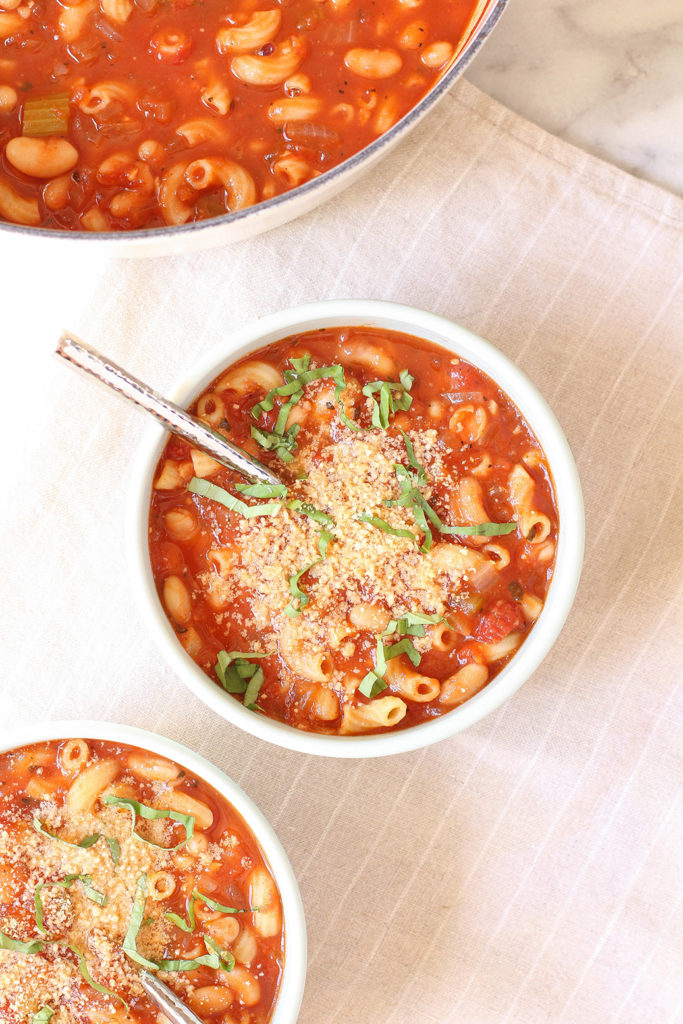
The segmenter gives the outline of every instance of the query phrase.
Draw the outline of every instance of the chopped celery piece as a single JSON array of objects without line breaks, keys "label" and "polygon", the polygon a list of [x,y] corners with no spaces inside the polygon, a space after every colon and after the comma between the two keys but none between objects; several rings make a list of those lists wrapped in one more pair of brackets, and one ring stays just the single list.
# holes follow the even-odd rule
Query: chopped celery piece
[{"label": "chopped celery piece", "polygon": [[60,93],[38,98],[33,98],[25,101],[23,106],[22,123],[22,131],[24,136],[36,137],[43,136],[66,136],[69,125],[69,105],[70,99],[68,93]]}]

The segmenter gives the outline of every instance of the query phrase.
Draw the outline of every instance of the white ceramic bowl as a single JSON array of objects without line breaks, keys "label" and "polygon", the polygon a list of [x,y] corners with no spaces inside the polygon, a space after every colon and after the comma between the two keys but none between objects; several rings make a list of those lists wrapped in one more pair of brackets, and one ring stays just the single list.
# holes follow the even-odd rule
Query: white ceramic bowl
[{"label": "white ceramic bowl", "polygon": [[50,740],[75,737],[133,745],[169,758],[203,779],[231,803],[254,834],[277,883],[282,901],[285,937],[285,961],[278,998],[269,1024],[293,1024],[297,1021],[305,984],[307,957],[307,939],[303,906],[297,882],[285,851],[270,824],[255,804],[230,778],[208,761],[188,748],[163,736],[125,725],[93,721],[33,723],[0,733],[0,753],[26,745]]},{"label": "white ceramic bowl", "polygon": [[155,587],[148,550],[148,517],[153,474],[167,436],[161,427],[154,427],[145,439],[134,466],[128,521],[128,546],[133,589],[153,638],[166,660],[195,695],[235,725],[260,738],[302,752],[344,757],[364,757],[409,751],[451,736],[484,717],[511,696],[535,671],[556,640],[572,604],[581,571],[584,541],[584,513],[580,482],[572,454],[556,418],[534,386],[514,364],[489,343],[452,322],[416,308],[385,302],[352,299],[317,303],[276,313],[241,329],[201,359],[171,397],[186,406],[229,364],[251,351],[272,342],[303,331],[333,326],[369,326],[404,332],[440,344],[477,366],[492,378],[516,404],[544,450],[553,475],[560,520],[559,537],[554,574],[541,616],[515,656],[481,692],[458,708],[421,725],[379,735],[357,736],[330,736],[302,731],[248,710],[211,680],[184,651],[165,615]]},{"label": "white ceramic bowl", "polygon": [[183,225],[114,232],[99,232],[48,230],[0,222],[0,239],[4,235],[16,245],[24,244],[29,250],[36,244],[53,245],[59,242],[60,254],[66,244],[80,251],[87,248],[88,255],[102,254],[121,257],[140,257],[178,254],[207,249],[247,238],[282,225],[308,212],[347,187],[390,151],[428,112],[446,93],[463,71],[493,29],[505,7],[507,0],[478,0],[475,17],[452,65],[431,90],[397,123],[370,144],[324,174],[290,191],[246,209],[207,220]]}]

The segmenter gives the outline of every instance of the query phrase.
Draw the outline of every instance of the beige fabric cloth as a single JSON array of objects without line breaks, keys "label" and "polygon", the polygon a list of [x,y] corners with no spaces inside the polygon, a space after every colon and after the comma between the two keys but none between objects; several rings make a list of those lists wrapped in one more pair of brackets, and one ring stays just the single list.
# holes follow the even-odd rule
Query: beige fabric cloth
[{"label": "beige fabric cloth", "polygon": [[[35,332],[51,327],[16,359],[14,372],[31,374],[18,399],[11,381],[3,411],[5,495],[2,505],[4,673],[3,722],[88,716],[124,721],[169,735],[197,749],[232,775],[261,806],[278,831],[298,874],[308,918],[311,959],[301,1024],[643,1024],[680,1021],[682,936],[681,675],[681,350],[683,346],[683,202],[561,143],[462,83],[400,149],[345,194],[295,223],[232,248],[190,257],[89,267],[93,288],[82,307],[60,293],[60,267],[51,300],[20,302]],[[574,450],[584,485],[587,513],[587,560],[574,610],[553,652],[517,696],[473,729],[429,750],[372,762],[340,762],[296,755],[256,741],[211,715],[160,660],[132,608],[121,536],[130,457],[146,424],[141,415],[42,356],[62,322],[163,389],[169,387],[200,353],[248,319],[303,301],[345,295],[395,299],[446,314],[489,339],[520,364],[553,405]],[[22,444],[6,419],[19,408],[27,418]]]}]

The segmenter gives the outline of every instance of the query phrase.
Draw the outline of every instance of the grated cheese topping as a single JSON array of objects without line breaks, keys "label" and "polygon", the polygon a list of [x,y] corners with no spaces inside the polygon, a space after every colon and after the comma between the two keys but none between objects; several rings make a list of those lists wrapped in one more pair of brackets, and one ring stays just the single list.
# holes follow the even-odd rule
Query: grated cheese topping
[{"label": "grated cheese topping", "polygon": [[[25,941],[40,939],[46,943],[41,955],[28,955],[0,949],[0,1019],[27,1021],[43,1004],[58,1007],[53,1024],[91,1020],[93,999],[121,1010],[120,1000],[96,994],[82,979],[78,959],[66,946],[72,946],[84,955],[91,978],[128,1000],[144,995],[135,966],[120,948],[128,926],[137,881],[141,874],[173,868],[177,853],[142,843],[131,835],[131,817],[128,810],[99,805],[97,813],[73,813],[47,799],[32,808],[43,826],[71,843],[99,832],[116,839],[120,845],[120,859],[115,868],[107,843],[100,841],[88,849],[73,847],[38,833],[16,807],[4,815],[0,835],[0,928],[9,936]],[[149,921],[139,930],[137,942],[139,953],[153,961],[167,958],[171,926],[163,914],[164,904],[148,899],[144,915]],[[49,885],[70,874],[90,874],[93,888],[107,895],[104,907],[89,899],[78,881],[67,889]],[[137,831],[155,842],[170,845],[173,841],[172,825],[166,820],[136,823]],[[34,893],[40,884],[46,934],[39,932],[35,919]],[[216,857],[215,843],[204,852],[192,856],[198,867],[209,865]],[[174,989],[192,990],[190,981],[174,975]],[[155,797],[166,791],[164,783],[153,785]],[[19,890],[9,880],[22,879]]]},{"label": "grated cheese topping", "polygon": [[[215,570],[198,575],[200,595],[226,603],[236,591],[249,595],[250,615],[242,614],[243,623],[252,622],[261,632],[261,649],[276,648],[278,637],[323,649],[339,649],[356,629],[349,617],[354,606],[364,603],[382,606],[390,619],[417,608],[424,613],[442,615],[446,610],[444,589],[431,558],[423,556],[411,539],[393,536],[357,519],[360,511],[378,516],[395,528],[411,530],[420,540],[421,534],[409,509],[384,506],[384,500],[398,497],[399,491],[394,466],[405,463],[406,449],[402,438],[380,430],[357,435],[348,433],[322,449],[311,443],[297,455],[296,471],[308,476],[289,485],[289,496],[309,503],[331,516],[336,526],[329,528],[333,537],[321,562],[318,547],[321,527],[309,518],[282,506],[274,516],[238,520],[239,550],[235,559],[223,559]],[[436,483],[445,476],[435,430],[413,431],[410,435],[418,459],[428,469],[430,480]],[[284,610],[293,603],[288,579],[310,563],[315,563],[301,582],[311,601],[292,618]],[[416,638],[415,646],[424,650],[429,647],[429,638]],[[230,621],[234,623],[241,613],[230,612]],[[426,497],[432,496],[430,487],[423,489]]]}]

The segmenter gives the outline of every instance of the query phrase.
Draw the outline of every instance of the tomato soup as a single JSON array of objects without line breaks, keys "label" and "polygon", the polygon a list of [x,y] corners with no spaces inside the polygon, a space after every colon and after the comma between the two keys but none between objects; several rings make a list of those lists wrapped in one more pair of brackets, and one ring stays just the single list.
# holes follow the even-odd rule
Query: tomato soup
[{"label": "tomato soup", "polygon": [[458,46],[476,24],[477,0],[281,0],[267,4],[241,0],[4,0],[0,17],[0,217],[24,225],[63,229],[101,231],[184,224],[241,209],[303,184],[354,154],[388,129],[424,96],[457,56]]},{"label": "tomato soup", "polygon": [[168,440],[154,476],[149,529],[150,557],[160,599],[183,648],[208,675],[252,711],[305,730],[346,735],[409,727],[450,711],[485,687],[518,650],[541,613],[554,566],[559,521],[551,475],[539,443],[510,399],[480,370],[435,344],[395,332],[360,327],[307,332],[270,345],[227,368],[191,406],[200,419],[266,463],[283,480],[283,486],[250,485],[177,437]]}]

